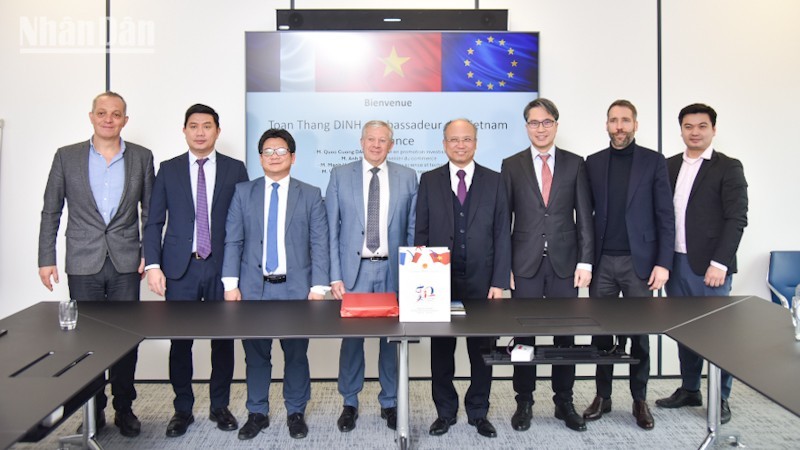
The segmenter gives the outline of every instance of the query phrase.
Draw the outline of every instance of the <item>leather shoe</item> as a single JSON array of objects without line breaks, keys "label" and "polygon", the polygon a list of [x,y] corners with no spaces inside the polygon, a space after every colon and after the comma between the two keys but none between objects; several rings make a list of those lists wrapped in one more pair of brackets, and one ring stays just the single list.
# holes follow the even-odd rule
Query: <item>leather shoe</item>
[{"label": "leather shoe", "polygon": [[721,424],[727,424],[731,419],[731,412],[728,400],[722,399],[720,409],[720,420]]},{"label": "leather shoe", "polygon": [[436,436],[440,436],[446,434],[451,426],[456,424],[456,418],[446,418],[438,417],[433,423],[430,427],[429,431],[429,435]]},{"label": "leather shoe", "polygon": [[355,407],[346,405],[343,408],[342,412],[337,421],[337,426],[340,432],[348,432],[353,430],[356,426],[356,420],[358,417],[358,413]]},{"label": "leather shoe", "polygon": [[650,430],[654,428],[654,419],[647,404],[646,400],[634,400],[632,407],[632,413],[636,420],[637,425],[641,428],[646,430]]},{"label": "leather shoe", "polygon": [[115,414],[114,424],[119,428],[121,435],[128,437],[135,437],[139,435],[141,430],[141,423],[131,410],[125,411],[117,411]]},{"label": "leather shoe", "polygon": [[524,431],[529,429],[531,424],[533,402],[523,401],[518,401],[516,410],[511,419],[511,424],[514,430],[519,431]]},{"label": "leather shoe", "polygon": [[567,427],[575,431],[586,431],[586,427],[584,419],[576,411],[572,402],[566,402],[555,406],[555,418],[564,421]]},{"label": "leather shoe", "polygon": [[303,414],[299,413],[294,413],[289,415],[287,419],[287,423],[289,430],[290,437],[297,439],[301,439],[306,437],[308,433],[308,428],[304,420]]},{"label": "leather shoe", "polygon": [[610,398],[606,399],[599,396],[595,396],[592,402],[584,411],[582,415],[586,421],[593,421],[601,418],[604,413],[609,413],[612,408],[612,401]]},{"label": "leather shoe", "polygon": [[246,422],[239,430],[238,435],[238,439],[243,440],[247,440],[252,439],[258,435],[263,429],[267,428],[270,424],[269,417],[260,413],[250,413]]},{"label": "leather shoe", "polygon": [[667,408],[678,408],[686,406],[702,406],[702,395],[699,391],[691,392],[681,387],[677,389],[671,396],[656,400],[655,404],[660,407]]},{"label": "leather shoe", "polygon": [[386,420],[387,424],[387,427],[395,431],[397,427],[397,407],[390,407],[388,408],[381,408],[381,418]]},{"label": "leather shoe", "polygon": [[223,431],[232,431],[238,429],[238,423],[236,419],[229,410],[227,406],[221,408],[211,409],[209,413],[209,420],[217,423],[217,428]]},{"label": "leather shoe", "polygon": [[470,425],[475,426],[478,432],[482,436],[492,438],[496,437],[497,433],[495,428],[487,418],[483,417],[473,419],[469,419],[468,422]]},{"label": "leather shoe", "polygon": [[191,412],[178,412],[176,411],[168,423],[166,434],[167,437],[177,437],[185,434],[190,424],[194,423],[194,418]]}]

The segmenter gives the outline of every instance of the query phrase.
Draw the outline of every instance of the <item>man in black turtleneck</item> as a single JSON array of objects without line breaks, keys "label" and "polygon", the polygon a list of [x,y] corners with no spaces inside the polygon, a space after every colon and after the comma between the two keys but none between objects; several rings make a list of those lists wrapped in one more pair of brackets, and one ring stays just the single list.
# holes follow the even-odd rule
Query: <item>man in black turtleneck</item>
[{"label": "man in black turtleneck", "polygon": [[[665,158],[661,154],[637,145],[634,138],[638,125],[636,107],[628,100],[617,100],[608,108],[606,125],[610,140],[610,147],[588,157],[586,163],[594,203],[595,262],[592,281],[589,290],[590,298],[617,298],[621,294],[626,297],[652,297],[652,292],[662,288],[669,278],[675,235],[672,195]],[[630,366],[630,387],[633,400],[632,411],[638,426],[644,429],[653,429],[654,421],[646,401],[646,389],[649,376],[649,335],[619,336],[619,345],[624,349],[627,338],[631,340],[631,356],[641,362]],[[596,372],[596,397],[582,415],[587,420],[596,420],[611,409],[613,365],[598,365]],[[599,350],[614,350],[614,336],[593,336],[592,342]]]}]

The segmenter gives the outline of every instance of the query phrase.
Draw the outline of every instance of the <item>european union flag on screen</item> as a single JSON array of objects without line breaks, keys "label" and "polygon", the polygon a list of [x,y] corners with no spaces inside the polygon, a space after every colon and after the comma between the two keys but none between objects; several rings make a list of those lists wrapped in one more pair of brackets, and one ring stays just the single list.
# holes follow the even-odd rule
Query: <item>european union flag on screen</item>
[{"label": "european union flag on screen", "polygon": [[483,33],[442,33],[442,91],[499,92],[538,92],[538,33]]}]

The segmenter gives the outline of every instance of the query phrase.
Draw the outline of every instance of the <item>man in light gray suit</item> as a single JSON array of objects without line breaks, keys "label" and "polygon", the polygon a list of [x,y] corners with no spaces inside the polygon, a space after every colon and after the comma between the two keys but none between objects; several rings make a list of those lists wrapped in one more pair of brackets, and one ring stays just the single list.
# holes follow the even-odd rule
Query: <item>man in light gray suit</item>
[{"label": "man in light gray suit", "polygon": [[[106,92],[94,98],[89,118],[95,131],[90,140],[60,148],[55,155],[46,187],[40,227],[38,258],[39,274],[42,283],[52,292],[52,282],[60,282],[56,262],[56,238],[65,201],[69,204],[66,238],[66,270],[71,298],[76,300],[139,301],[141,276],[144,267],[140,241],[140,228],[147,220],[151,190],[154,180],[153,156],[151,150],[121,139],[120,134],[128,120],[125,101],[118,93]],[[140,433],[140,423],[131,410],[132,402],[137,396],[133,383],[138,349],[134,349],[111,368],[110,373],[116,424],[123,435],[132,437]],[[102,391],[97,397],[97,429],[105,425],[104,409],[108,400]]]},{"label": "man in light gray suit", "polygon": [[[265,177],[237,184],[227,216],[222,276],[226,301],[285,300],[322,300],[329,281],[328,227],[320,189],[290,177],[290,170],[295,161],[295,141],[287,130],[269,129],[261,136],[258,149]],[[272,339],[246,339],[242,341],[246,356],[246,370],[248,419],[237,435],[242,440],[254,439],[269,423],[269,390],[272,369],[271,362]],[[285,359],[283,393],[290,436],[297,439],[306,437],[308,429],[304,419],[305,409],[310,397],[310,375],[307,355],[308,339],[280,339]]]},{"label": "man in light gray suit", "polygon": [[[334,297],[340,300],[345,292],[398,292],[398,247],[413,245],[417,188],[417,178],[414,170],[385,160],[393,145],[393,132],[389,123],[373,120],[363,125],[361,141],[364,159],[332,169],[325,202],[330,230],[331,288]],[[344,338],[340,352],[338,388],[344,399],[344,409],[337,422],[340,431],[347,432],[355,428],[358,411],[358,394],[363,388],[365,365],[364,361],[363,338]],[[396,429],[397,364],[396,347],[384,338],[380,338],[379,377],[381,388],[378,398],[381,408],[381,415],[390,429]]]}]

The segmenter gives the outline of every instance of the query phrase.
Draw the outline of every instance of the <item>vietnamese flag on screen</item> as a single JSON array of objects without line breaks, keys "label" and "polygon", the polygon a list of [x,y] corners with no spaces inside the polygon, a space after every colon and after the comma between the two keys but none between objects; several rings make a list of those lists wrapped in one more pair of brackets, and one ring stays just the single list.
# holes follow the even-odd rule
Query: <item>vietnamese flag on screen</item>
[{"label": "vietnamese flag on screen", "polygon": [[432,92],[441,91],[441,35],[437,33],[424,34],[398,33],[376,33],[368,37],[356,34],[350,34],[337,42],[337,37],[332,34],[330,40],[324,44],[320,43],[315,52],[315,76],[316,92]]}]

